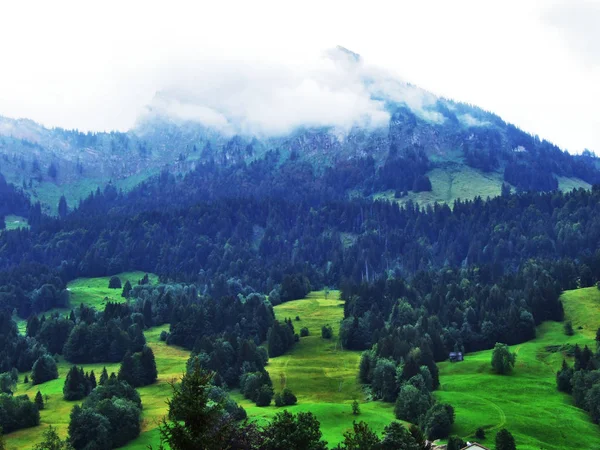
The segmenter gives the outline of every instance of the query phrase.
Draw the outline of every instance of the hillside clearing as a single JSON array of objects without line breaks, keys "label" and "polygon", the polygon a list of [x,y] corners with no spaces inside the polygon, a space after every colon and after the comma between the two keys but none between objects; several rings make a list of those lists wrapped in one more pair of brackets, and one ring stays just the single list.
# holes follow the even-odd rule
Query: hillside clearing
[{"label": "hillside clearing", "polygon": [[569,344],[593,344],[592,329],[594,333],[600,324],[600,293],[595,287],[565,292],[562,297],[567,321],[572,319],[576,334],[570,337],[564,335],[562,323],[546,322],[537,327],[537,339],[510,348],[517,353],[517,361],[513,374],[506,376],[495,375],[491,370],[491,350],[467,354],[464,362],[456,363],[443,362],[439,364],[441,388],[435,395],[439,400],[448,402],[455,407],[456,415],[454,433],[472,440],[477,427],[484,427],[487,437],[481,444],[489,446],[493,443],[496,432],[505,427],[513,434],[519,450],[553,450],[591,448],[600,448],[600,428],[592,423],[587,413],[575,407],[570,396],[557,391],[555,375],[565,356],[550,346]]}]

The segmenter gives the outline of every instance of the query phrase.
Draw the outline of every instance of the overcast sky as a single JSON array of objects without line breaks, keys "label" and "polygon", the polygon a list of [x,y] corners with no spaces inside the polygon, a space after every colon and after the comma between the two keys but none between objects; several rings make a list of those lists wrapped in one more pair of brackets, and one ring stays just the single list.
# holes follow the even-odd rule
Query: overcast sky
[{"label": "overcast sky", "polygon": [[[433,93],[480,106],[575,153],[587,148],[600,153],[600,1],[567,0],[555,1],[334,1],[197,1],[193,2],[109,1],[4,1],[0,6],[0,114],[11,117],[28,117],[49,126],[93,130],[130,129],[146,105],[151,103],[156,91],[177,85],[180,80],[202,83],[202,79],[190,75],[206,64],[239,71],[249,68],[262,74],[263,85],[271,66],[277,73],[303,71],[326,49],[339,44],[359,54],[369,66],[383,68]],[[307,89],[316,101],[324,89]],[[291,102],[270,100],[280,110]],[[219,76],[210,80],[211,92],[218,82]],[[305,105],[304,115],[312,114],[310,105]],[[254,98],[267,91],[258,89]]]}]

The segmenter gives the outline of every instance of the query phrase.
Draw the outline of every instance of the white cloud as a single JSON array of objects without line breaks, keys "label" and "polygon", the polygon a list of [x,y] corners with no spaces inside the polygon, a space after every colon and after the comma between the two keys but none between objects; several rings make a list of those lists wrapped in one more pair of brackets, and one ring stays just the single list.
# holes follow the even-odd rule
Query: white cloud
[{"label": "white cloud", "polygon": [[[319,123],[348,123],[358,120],[380,121],[381,109],[354,86],[342,71],[314,64],[314,54],[340,43],[362,55],[372,72],[375,66],[383,67],[436,94],[480,106],[525,129],[574,152],[586,147],[600,151],[600,120],[596,110],[600,100],[600,66],[594,58],[599,41],[596,15],[572,12],[580,5],[599,5],[598,1],[507,0],[500,2],[424,0],[419,2],[374,0],[367,3],[350,0],[287,2],[272,0],[239,1],[223,0],[218,2],[174,0],[167,3],[153,0],[27,1],[3,2],[0,35],[2,46],[2,69],[0,73],[0,114],[15,117],[28,117],[49,126],[94,130],[129,129],[158,90],[177,87],[171,81],[189,78],[210,60],[237,70],[249,65],[260,73],[241,76],[233,73],[210,85],[213,93],[202,93],[201,100],[222,93],[230,100],[204,105],[181,96],[174,107],[187,117],[201,117],[219,124],[232,112],[238,121],[250,129],[272,120],[270,131],[284,129],[299,121],[294,117],[312,116]],[[238,98],[227,93],[232,84],[247,106],[257,104],[253,99],[265,90],[237,86],[239,80],[276,85],[283,100],[267,97],[262,106],[244,107],[235,104]],[[426,107],[428,99],[423,91],[410,89],[396,94],[416,109]],[[385,88],[370,85],[368,90],[403,91],[390,77],[376,77]],[[279,115],[283,102],[298,101],[295,113]],[[291,68],[293,76],[279,73],[281,66]],[[321,102],[308,105],[308,99],[323,98]],[[271,68],[278,73],[270,79]],[[550,5],[558,5],[554,15]]]},{"label": "white cloud", "polygon": [[384,106],[384,101],[372,99],[373,93],[364,82],[371,70],[360,60],[348,59],[343,50],[328,52],[322,57],[301,65],[267,64],[256,62],[238,62],[206,61],[192,67],[188,62],[180,62],[184,70],[170,70],[168,74],[164,74],[164,86],[151,105],[152,110],[187,120],[194,120],[227,133],[231,132],[264,135],[279,135],[287,133],[298,127],[331,127],[347,132],[352,126],[374,127],[387,126],[389,115]]}]

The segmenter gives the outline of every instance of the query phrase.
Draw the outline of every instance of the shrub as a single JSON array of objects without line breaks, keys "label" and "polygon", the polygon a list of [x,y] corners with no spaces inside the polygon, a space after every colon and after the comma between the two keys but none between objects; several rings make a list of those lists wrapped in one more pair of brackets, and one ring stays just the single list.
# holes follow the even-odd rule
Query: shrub
[{"label": "shrub", "polygon": [[55,360],[49,355],[45,354],[36,360],[33,366],[31,374],[31,379],[34,385],[40,384],[50,380],[57,379],[58,377],[58,372]]},{"label": "shrub", "polygon": [[352,411],[353,415],[359,415],[360,413],[360,408],[359,404],[357,400],[354,400],[352,403]]},{"label": "shrub", "polygon": [[121,281],[119,277],[115,276],[112,276],[109,281],[109,286],[107,286],[111,289],[121,289],[122,287]]},{"label": "shrub", "polygon": [[475,437],[480,440],[486,439],[484,438],[486,437],[485,430],[481,427],[480,427],[476,430],[475,435]]},{"label": "shrub", "polygon": [[260,407],[266,406],[270,405],[273,398],[274,394],[273,388],[270,386],[265,384],[258,389],[256,401],[256,405]]},{"label": "shrub", "polygon": [[166,341],[168,337],[168,332],[166,330],[162,330],[160,334],[160,341],[165,342],[167,342]]},{"label": "shrub", "polygon": [[333,330],[331,326],[330,325],[326,325],[322,327],[322,338],[325,339],[332,339],[333,335]]},{"label": "shrub", "polygon": [[300,335],[301,337],[305,337],[309,336],[309,331],[307,327],[302,327],[300,331]]}]

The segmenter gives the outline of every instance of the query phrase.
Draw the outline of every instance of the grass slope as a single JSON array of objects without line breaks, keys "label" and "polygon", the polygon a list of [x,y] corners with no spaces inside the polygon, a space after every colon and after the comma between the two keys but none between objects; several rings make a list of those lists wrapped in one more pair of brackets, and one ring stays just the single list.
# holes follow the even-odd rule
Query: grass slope
[{"label": "grass slope", "polygon": [[14,215],[8,215],[5,217],[6,229],[8,230],[12,230],[20,228],[29,228],[28,220],[23,217]]},{"label": "grass slope", "polygon": [[465,438],[472,438],[478,427],[485,427],[487,437],[481,444],[492,446],[497,431],[504,427],[514,434],[519,450],[560,450],[565,449],[600,448],[600,429],[593,423],[585,412],[573,406],[571,397],[556,390],[555,374],[562,362],[563,354],[552,350],[551,346],[567,344],[593,344],[593,337],[600,323],[600,293],[595,287],[565,292],[562,297],[567,320],[572,320],[576,331],[575,336],[567,337],[563,331],[563,323],[547,322],[537,327],[537,339],[511,347],[517,354],[517,362],[512,375],[502,376],[492,373],[490,365],[492,351],[484,351],[466,355],[465,362],[451,364],[447,362],[439,364],[442,388],[435,394],[438,399],[452,404],[456,411],[455,433]]},{"label": "grass slope", "polygon": [[[185,371],[185,365],[189,356],[189,352],[178,347],[168,346],[159,340],[161,330],[168,330],[168,325],[151,328],[145,332],[147,343],[152,349],[155,355],[159,377],[155,384],[138,389],[143,403],[142,432],[138,438],[122,448],[131,449],[147,449],[149,444],[156,446],[158,442],[158,432],[157,427],[160,420],[167,412],[166,400],[171,397],[172,392],[169,382],[179,379]],[[40,426],[17,431],[5,436],[8,450],[29,449],[42,440],[43,433],[49,425],[56,427],[58,432],[63,438],[67,436],[70,411],[74,405],[81,402],[70,402],[63,400],[62,391],[67,373],[72,364],[62,360],[58,364],[59,378],[36,386],[23,383],[24,376],[29,374],[20,374],[18,388],[16,395],[27,394],[33,399],[38,389],[48,398],[45,409],[41,413],[41,422]],[[118,372],[119,364],[87,364],[83,366],[86,371],[93,370],[98,380],[104,366],[110,371]]]},{"label": "grass slope", "polygon": [[[121,296],[123,289],[108,289],[110,277],[99,277],[97,278],[79,278],[72,281],[67,284],[67,288],[70,292],[70,306],[65,308],[54,308],[44,313],[48,316],[57,313],[64,315],[69,313],[72,308],[77,308],[82,304],[89,307],[92,307],[99,311],[103,311],[106,303],[105,298],[114,303],[122,303],[127,300]],[[134,271],[121,273],[116,275],[121,279],[123,286],[128,279],[134,287],[144,276],[146,272]],[[26,328],[26,320],[14,317],[20,332],[24,335]],[[148,273],[150,284],[158,284],[158,276],[154,274]]]},{"label": "grass slope", "polygon": [[[279,392],[285,387],[290,388],[298,398],[298,405],[286,408],[293,412],[312,411],[320,421],[324,439],[332,446],[341,441],[343,433],[351,428],[353,419],[367,421],[378,433],[394,419],[393,405],[381,402],[367,401],[357,378],[360,352],[342,350],[337,342],[340,321],[343,317],[343,302],[339,300],[339,291],[332,291],[326,299],[325,292],[314,292],[309,294],[307,299],[288,302],[274,308],[277,319],[300,317],[301,321],[293,321],[296,333],[300,333],[300,328],[305,327],[309,329],[309,336],[301,338],[292,350],[283,356],[270,359],[268,369],[275,391]],[[247,409],[249,417],[263,423],[283,409],[273,406],[260,408],[243,398],[238,392],[232,396]],[[328,340],[321,339],[321,326],[330,324],[334,330],[334,339]],[[360,402],[361,415],[352,416],[351,403],[355,399]]]}]

